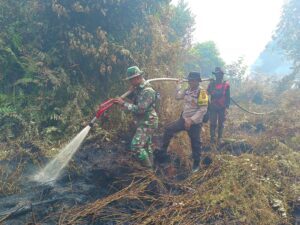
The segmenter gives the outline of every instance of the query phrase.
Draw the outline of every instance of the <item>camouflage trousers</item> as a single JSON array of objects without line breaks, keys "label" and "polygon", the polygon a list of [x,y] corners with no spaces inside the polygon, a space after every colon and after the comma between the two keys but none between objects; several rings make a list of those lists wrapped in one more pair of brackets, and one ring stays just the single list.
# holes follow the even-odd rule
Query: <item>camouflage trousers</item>
[{"label": "camouflage trousers", "polygon": [[131,143],[131,149],[136,157],[140,160],[143,165],[144,163],[147,167],[148,166],[150,160],[150,164],[151,164],[153,160],[152,143],[152,137],[155,130],[155,128],[151,128],[143,125],[140,125],[137,129]]}]

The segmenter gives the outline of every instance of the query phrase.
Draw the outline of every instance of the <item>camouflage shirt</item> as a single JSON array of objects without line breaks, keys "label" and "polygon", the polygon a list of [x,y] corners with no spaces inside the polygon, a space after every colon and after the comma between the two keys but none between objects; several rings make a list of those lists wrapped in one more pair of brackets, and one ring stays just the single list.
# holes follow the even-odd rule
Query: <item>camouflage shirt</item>
[{"label": "camouflage shirt", "polygon": [[124,106],[126,110],[132,112],[136,119],[139,126],[144,125],[148,127],[157,128],[158,124],[158,117],[156,112],[154,108],[154,104],[156,96],[156,93],[149,83],[144,82],[144,83],[139,85],[134,92],[127,97],[133,101],[133,103],[125,102]]}]

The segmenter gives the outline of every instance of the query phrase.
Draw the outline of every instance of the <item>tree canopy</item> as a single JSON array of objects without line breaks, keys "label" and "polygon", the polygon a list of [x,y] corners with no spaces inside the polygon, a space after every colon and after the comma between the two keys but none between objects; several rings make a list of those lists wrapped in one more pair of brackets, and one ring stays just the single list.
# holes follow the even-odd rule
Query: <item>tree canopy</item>
[{"label": "tree canopy", "polygon": [[[16,0],[2,0],[0,4],[1,11],[0,20],[1,29],[0,34],[0,94],[1,112],[5,112],[0,118],[15,116],[15,125],[32,128],[35,132],[22,132],[31,135],[54,133],[59,137],[68,130],[73,133],[72,129],[78,129],[83,120],[90,116],[96,105],[104,99],[121,94],[126,87],[123,80],[127,66],[137,65],[145,71],[147,76],[154,76],[175,74],[180,65],[176,62],[182,61],[183,53],[188,46],[193,24],[193,17],[183,2],[178,6],[171,5],[169,0],[160,0],[156,1],[146,0],[97,0],[93,1],[75,0],[66,1],[60,0],[43,1],[39,0],[20,1]],[[6,128],[2,128],[3,132],[7,132]]]},{"label": "tree canopy", "polygon": [[300,70],[300,32],[299,34],[300,26],[300,2],[297,0],[289,0],[291,1],[287,1],[286,5],[284,6],[282,15],[281,20],[278,27],[275,38],[279,41],[279,43],[286,52],[287,55],[293,60],[296,72]]},{"label": "tree canopy", "polygon": [[208,41],[206,42],[200,43],[196,43],[189,52],[189,59],[186,64],[186,70],[189,71],[193,70],[198,71],[200,71],[203,76],[210,76],[212,72],[216,66],[223,67],[225,64],[223,60],[220,56],[219,50],[217,48],[216,44],[212,41]]},{"label": "tree canopy", "polygon": [[285,52],[285,53],[289,58],[293,64],[293,69],[292,73],[284,78],[280,84],[279,87],[280,90],[285,90],[291,87],[300,87],[300,32],[299,34],[300,26],[300,2],[296,0],[289,0],[285,4],[279,25],[274,38],[279,44]]}]

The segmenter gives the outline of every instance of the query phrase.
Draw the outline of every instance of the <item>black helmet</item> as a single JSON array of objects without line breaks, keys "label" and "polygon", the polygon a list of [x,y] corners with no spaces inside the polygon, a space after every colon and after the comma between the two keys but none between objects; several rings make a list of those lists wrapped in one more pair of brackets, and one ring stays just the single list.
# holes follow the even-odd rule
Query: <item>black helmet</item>
[{"label": "black helmet", "polygon": [[217,67],[216,66],[215,71],[211,72],[215,75],[224,75],[224,71],[219,67]]},{"label": "black helmet", "polygon": [[200,72],[190,72],[187,77],[188,80],[196,80],[200,82],[201,81]]}]

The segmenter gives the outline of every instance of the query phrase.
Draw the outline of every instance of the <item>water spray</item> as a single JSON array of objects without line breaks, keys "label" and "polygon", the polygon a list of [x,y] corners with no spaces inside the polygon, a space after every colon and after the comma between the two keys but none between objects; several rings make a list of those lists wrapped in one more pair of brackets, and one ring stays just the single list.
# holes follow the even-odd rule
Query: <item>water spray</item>
[{"label": "water spray", "polygon": [[[42,170],[33,177],[33,180],[43,183],[53,182],[59,177],[60,173],[63,169],[66,166],[80,146],[89,132],[96,120],[115,103],[115,99],[109,99],[100,105],[98,110],[95,116],[85,128],[70,141],[68,145],[63,148],[56,157],[49,162]],[[148,83],[156,81],[174,81],[178,82],[181,79],[173,78],[154,78],[146,81]],[[128,91],[119,97],[123,98],[127,97],[132,91]],[[207,81],[211,79],[205,79],[200,81]],[[181,80],[185,82],[188,80]]]}]

